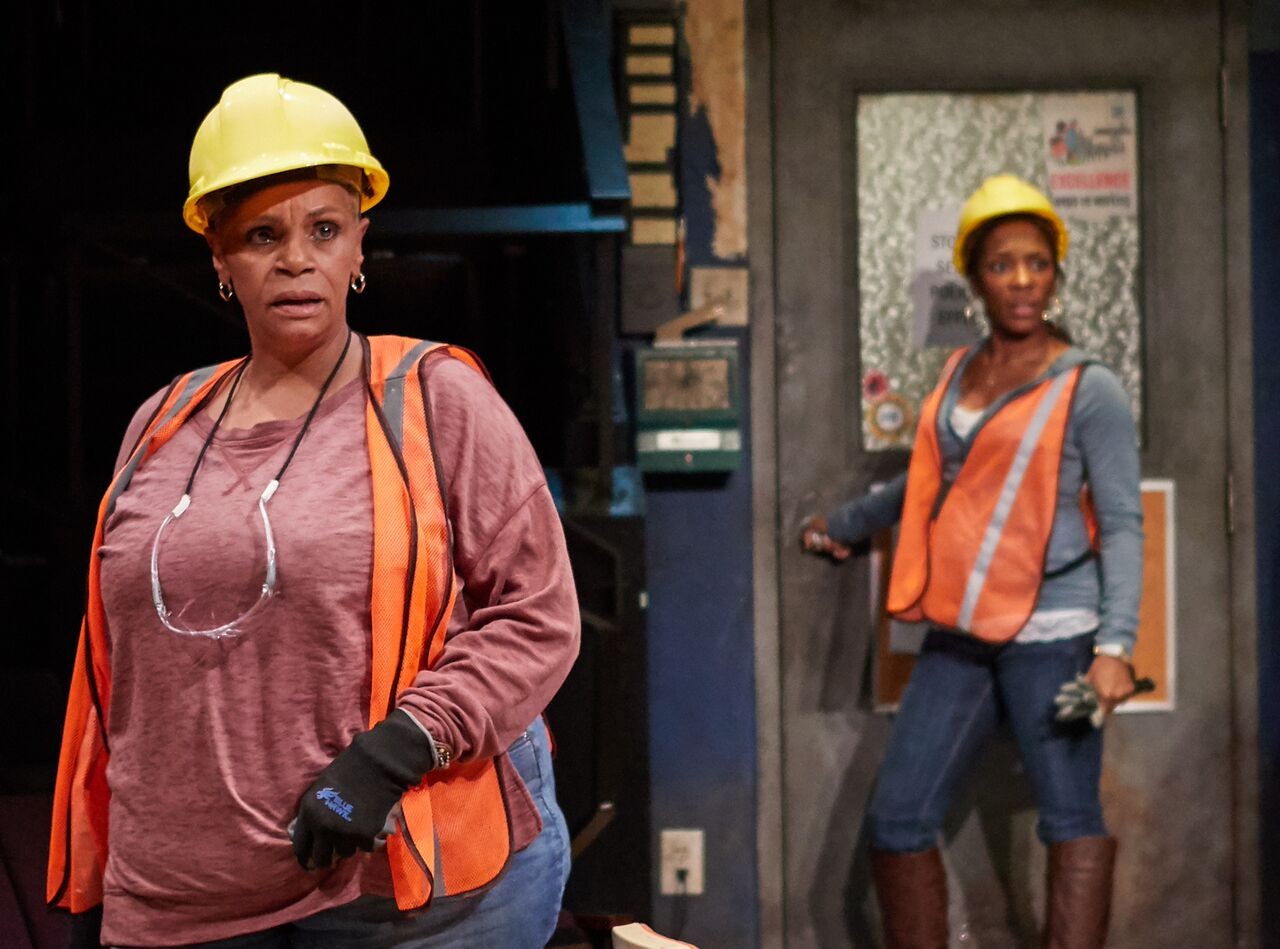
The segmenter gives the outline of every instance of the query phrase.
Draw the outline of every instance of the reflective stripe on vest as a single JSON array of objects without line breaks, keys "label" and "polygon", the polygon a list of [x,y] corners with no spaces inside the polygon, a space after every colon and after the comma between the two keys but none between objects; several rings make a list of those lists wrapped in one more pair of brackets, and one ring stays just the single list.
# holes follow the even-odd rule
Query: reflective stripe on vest
[{"label": "reflective stripe on vest", "polygon": [[962,349],[949,359],[940,382],[923,407],[908,472],[908,480],[887,605],[890,614],[907,621],[923,621],[970,632],[986,641],[1005,641],[1016,635],[1033,613],[1044,572],[1044,563],[1056,510],[1062,449],[1075,390],[1083,367],[1079,365],[1053,375],[1012,398],[980,427],[952,484],[944,485],[938,434],[939,413],[944,394],[965,353]]},{"label": "reflective stripe on vest", "polygon": [[[413,682],[420,669],[438,662],[455,596],[451,535],[439,465],[430,434],[430,408],[418,366],[432,353],[448,354],[488,377],[478,360],[466,350],[399,337],[362,338],[367,368],[366,430],[374,497],[370,728],[394,708],[396,696]],[[97,552],[102,546],[105,520],[137,470],[201,405],[239,361],[199,370],[179,378],[164,397],[147,430],[101,501],[90,562],[88,596],[68,703],[55,796],[47,885],[49,903],[80,913],[100,903],[107,846],[106,723],[111,683]],[[390,837],[387,850],[398,905],[403,909],[422,907],[435,895],[463,893],[489,884],[504,868],[511,854],[511,821],[493,760],[462,763],[430,777],[402,797],[401,832]]]},{"label": "reflective stripe on vest", "polygon": [[969,576],[959,614],[958,625],[961,629],[969,629],[972,624],[978,599],[986,583],[997,545],[1002,537],[1009,513],[1021,487],[1033,452],[1037,447],[1051,411],[1069,381],[1069,373],[1063,373],[1056,377],[1037,406],[1017,448],[1012,464],[1001,488],[998,502],[984,534],[976,562]]}]

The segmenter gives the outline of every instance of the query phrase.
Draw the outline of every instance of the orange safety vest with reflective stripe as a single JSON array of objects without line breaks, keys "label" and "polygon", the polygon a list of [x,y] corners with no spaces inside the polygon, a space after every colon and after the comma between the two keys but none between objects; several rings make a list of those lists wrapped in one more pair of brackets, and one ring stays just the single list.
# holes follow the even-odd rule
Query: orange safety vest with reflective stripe
[{"label": "orange safety vest with reflective stripe", "polygon": [[[421,668],[439,661],[455,596],[451,530],[432,438],[429,401],[418,370],[422,360],[437,354],[458,358],[488,377],[478,360],[464,349],[399,337],[363,337],[367,375],[366,430],[373,484],[372,671],[369,727],[393,711],[398,693],[410,685]],[[131,454],[101,502],[90,561],[87,606],[81,629],[66,716],[55,793],[47,884],[48,903],[80,913],[102,902],[102,876],[108,850],[107,723],[111,697],[111,673],[105,614],[100,589],[100,550],[106,519],[137,468],[161,447],[239,364],[239,360],[179,376],[170,387]],[[472,891],[492,882],[508,863],[512,842],[508,806],[492,758],[461,763],[431,774],[402,797],[400,831],[388,839],[387,850],[397,903],[402,910],[425,906],[434,896]]]},{"label": "orange safety vest with reflective stripe", "polygon": [[[1060,466],[1068,419],[1083,363],[1051,375],[1004,404],[979,429],[954,481],[946,485],[937,430],[939,409],[949,383],[967,350],[961,349],[949,358],[938,385],[923,404],[909,467],[898,540],[887,599],[887,612],[900,619],[967,631],[984,640],[1001,643],[1015,637],[1033,613],[1044,575],[1045,559],[1057,509]],[[1091,506],[1082,495],[1086,519],[1092,527]]]}]

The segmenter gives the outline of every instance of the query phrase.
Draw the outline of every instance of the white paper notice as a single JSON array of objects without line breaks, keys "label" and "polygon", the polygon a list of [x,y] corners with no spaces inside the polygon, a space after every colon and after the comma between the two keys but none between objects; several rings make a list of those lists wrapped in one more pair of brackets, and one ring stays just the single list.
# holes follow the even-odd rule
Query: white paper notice
[{"label": "white paper notice", "polygon": [[957,206],[924,208],[917,212],[914,263],[911,291],[914,312],[912,337],[915,348],[965,346],[979,337],[977,327],[965,320],[964,310],[969,298],[965,280],[955,271],[952,260],[952,247],[961,207]]},{"label": "white paper notice", "polygon": [[1114,216],[1131,216],[1137,214],[1136,106],[1133,92],[1099,92],[1042,96],[1041,103],[1050,198],[1061,215],[1083,220],[1104,220]]},{"label": "white paper notice", "polygon": [[655,433],[657,450],[662,451],[718,450],[724,447],[722,433],[718,430],[664,430]]}]

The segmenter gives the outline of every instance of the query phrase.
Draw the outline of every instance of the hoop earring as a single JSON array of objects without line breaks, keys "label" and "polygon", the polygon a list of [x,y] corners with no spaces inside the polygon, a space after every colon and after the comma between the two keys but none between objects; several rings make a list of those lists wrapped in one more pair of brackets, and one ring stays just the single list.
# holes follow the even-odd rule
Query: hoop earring
[{"label": "hoop earring", "polygon": [[1062,316],[1064,308],[1060,298],[1056,295],[1052,301],[1049,308],[1041,314],[1043,322],[1055,322],[1060,320]]},{"label": "hoop earring", "polygon": [[217,285],[219,295],[223,302],[229,303],[234,298],[235,294],[234,288],[232,284],[219,281]]},{"label": "hoop earring", "polygon": [[361,294],[365,291],[367,283],[366,277],[362,272],[350,278],[349,284],[351,291],[357,294]]},{"label": "hoop earring", "polygon": [[972,302],[967,302],[963,310],[963,316],[966,324],[972,325],[976,319],[976,313]]}]

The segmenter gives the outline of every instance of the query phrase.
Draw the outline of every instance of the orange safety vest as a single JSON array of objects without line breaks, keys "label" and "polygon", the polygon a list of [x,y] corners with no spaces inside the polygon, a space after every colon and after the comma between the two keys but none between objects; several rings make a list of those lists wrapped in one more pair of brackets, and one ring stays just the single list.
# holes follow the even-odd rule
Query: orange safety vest
[{"label": "orange safety vest", "polygon": [[[368,388],[366,429],[373,484],[372,669],[369,727],[393,711],[398,693],[410,685],[421,668],[435,665],[441,654],[455,596],[451,527],[445,506],[438,463],[432,444],[428,399],[417,368],[424,359],[437,354],[457,358],[488,377],[476,356],[460,348],[399,337],[363,337]],[[55,792],[47,887],[48,904],[80,913],[102,902],[102,877],[108,851],[107,722],[111,696],[110,657],[100,585],[100,550],[106,519],[136,470],[177,431],[240,362],[233,361],[180,376],[171,385],[131,455],[102,500],[89,564],[88,601],[81,629],[66,716]],[[492,758],[461,763],[431,774],[403,796],[400,831],[388,839],[387,850],[397,903],[402,910],[425,906],[434,896],[464,893],[487,885],[499,875],[510,857],[512,842],[508,805]]]},{"label": "orange safety vest", "polygon": [[[984,640],[1003,643],[1017,635],[1034,611],[1044,574],[1045,559],[1056,513],[1060,464],[1068,419],[1083,363],[1046,378],[1004,404],[979,430],[953,483],[945,485],[937,428],[940,403],[965,353],[963,349],[951,354],[938,385],[923,405],[909,466],[900,530],[887,599],[888,613],[900,619],[967,631]],[[1081,503],[1092,531],[1091,506],[1083,495]]]}]

